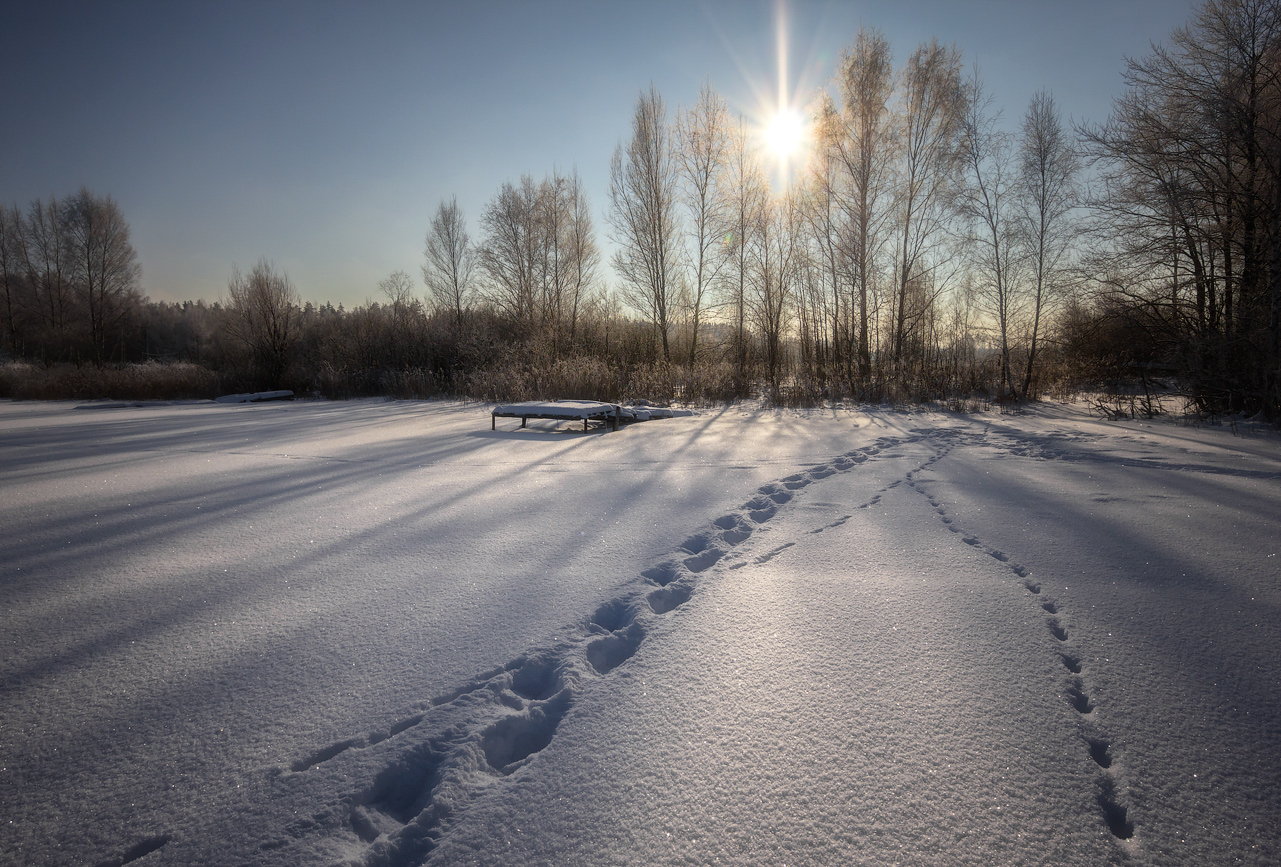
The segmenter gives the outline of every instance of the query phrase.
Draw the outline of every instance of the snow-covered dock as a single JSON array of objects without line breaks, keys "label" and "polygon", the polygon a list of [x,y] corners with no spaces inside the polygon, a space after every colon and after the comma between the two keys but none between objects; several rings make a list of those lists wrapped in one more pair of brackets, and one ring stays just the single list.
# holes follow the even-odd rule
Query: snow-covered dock
[{"label": "snow-covered dock", "polygon": [[521,418],[521,428],[525,427],[529,418],[556,420],[582,420],[586,431],[590,421],[594,419],[610,424],[612,430],[617,430],[620,423],[672,417],[672,411],[667,408],[630,406],[592,401],[568,400],[562,401],[543,402],[533,401],[495,406],[491,413],[491,430],[496,430],[496,418]]}]

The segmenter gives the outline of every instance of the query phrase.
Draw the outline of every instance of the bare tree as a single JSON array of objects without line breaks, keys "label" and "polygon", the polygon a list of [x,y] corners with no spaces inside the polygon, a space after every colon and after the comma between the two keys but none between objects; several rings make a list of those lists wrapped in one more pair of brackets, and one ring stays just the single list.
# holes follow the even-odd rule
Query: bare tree
[{"label": "bare tree", "polygon": [[449,310],[453,314],[456,326],[461,323],[464,312],[470,301],[475,260],[463,214],[454,196],[447,201],[441,201],[428,229],[425,242],[425,259],[422,269],[423,278],[432,299],[439,308]]},{"label": "bare tree", "polygon": [[538,190],[532,178],[523,175],[518,186],[506,181],[493,200],[486,207],[481,219],[485,239],[479,251],[479,261],[486,278],[488,295],[491,302],[509,318],[519,335],[528,336],[533,329],[541,253]]},{"label": "bare tree", "polygon": [[588,201],[578,172],[566,176],[554,171],[537,185],[530,176],[523,176],[519,186],[505,183],[482,217],[485,236],[479,252],[480,265],[485,276],[491,301],[509,317],[521,339],[543,338],[554,357],[560,355],[576,339],[579,314],[586,297],[596,279],[599,257]]},{"label": "bare tree", "polygon": [[565,211],[564,241],[562,245],[567,255],[563,269],[564,275],[565,314],[568,318],[569,340],[571,344],[577,339],[580,315],[588,299],[588,295],[596,281],[600,259],[591,214],[591,206],[576,169],[566,183],[558,187],[561,193],[557,206]]},{"label": "bare tree", "polygon": [[264,258],[259,261],[246,276],[235,269],[228,285],[229,330],[231,335],[248,350],[255,366],[271,386],[278,386],[291,360],[297,342],[300,317],[298,292],[286,274],[275,270],[275,266]]},{"label": "bare tree", "polygon": [[845,251],[847,227],[842,206],[841,170],[830,142],[837,111],[833,102],[824,96],[820,103],[815,124],[817,145],[811,156],[798,202],[807,228],[805,240],[814,247],[808,254],[813,266],[807,277],[806,307],[812,310],[802,318],[803,342],[812,341],[815,369],[830,365],[831,373],[852,380],[852,371],[847,369],[854,356],[851,313],[852,299],[846,297],[847,283],[851,283]]},{"label": "bare tree", "polygon": [[766,203],[759,216],[753,235],[756,265],[753,276],[752,311],[762,339],[767,374],[773,395],[778,395],[785,359],[785,338],[789,324],[789,314],[799,262],[798,217],[795,201],[790,194]]},{"label": "bare tree", "polygon": [[1020,144],[1022,227],[1031,275],[1032,320],[1027,361],[1021,392],[1023,399],[1028,397],[1038,352],[1043,311],[1062,292],[1066,260],[1078,234],[1071,216],[1078,203],[1076,181],[1081,162],[1074,143],[1063,126],[1052,96],[1041,90],[1032,98],[1023,121]]},{"label": "bare tree", "polygon": [[118,341],[120,324],[137,300],[141,272],[136,253],[129,239],[129,228],[117,204],[109,197],[99,197],[84,188],[64,203],[63,221],[72,265],[72,280],[87,320],[89,342],[94,362],[101,365],[108,359],[113,335]]},{"label": "bare tree", "polygon": [[[869,339],[869,287],[874,278],[887,210],[884,206],[889,184],[889,159],[892,154],[889,102],[893,87],[893,70],[889,43],[879,31],[861,29],[852,48],[842,55],[837,76],[842,105],[829,109],[829,120],[825,127],[827,145],[844,171],[844,184],[838,188],[848,227],[848,238],[843,247],[857,296],[857,352],[860,378],[866,380],[870,376],[871,358]],[[910,208],[905,219],[913,219]]]},{"label": "bare tree", "polygon": [[904,67],[896,121],[897,155],[897,290],[893,352],[895,365],[901,361],[905,344],[909,308],[925,309],[909,303],[912,287],[936,286],[928,256],[946,223],[960,163],[959,148],[966,94],[961,79],[961,58],[959,48],[942,46],[936,39],[917,47]]},{"label": "bare tree", "polygon": [[967,104],[962,124],[963,134],[962,156],[967,180],[958,195],[958,209],[970,226],[969,245],[978,266],[977,293],[985,302],[997,325],[1000,351],[1000,378],[1005,395],[1016,396],[1012,372],[1010,342],[1016,303],[1017,282],[1014,273],[1017,261],[1014,210],[1018,189],[1013,166],[1012,140],[1010,135],[998,127],[1000,113],[992,109],[993,101],[984,89],[976,66],[967,84]]},{"label": "bare tree", "polygon": [[1281,416],[1281,7],[1273,0],[1205,0],[1186,27],[1175,29],[1168,46],[1157,46],[1149,57],[1127,62],[1126,90],[1106,125],[1083,130],[1089,152],[1098,167],[1102,190],[1090,203],[1101,216],[1098,251],[1112,310],[1123,303],[1127,315],[1144,322],[1164,358],[1179,361],[1202,410],[1213,412],[1249,410]]},{"label": "bare tree", "polygon": [[20,226],[23,261],[39,331],[38,339],[43,357],[52,349],[65,353],[69,328],[74,311],[70,274],[72,269],[70,251],[64,230],[61,204],[52,196],[47,206],[40,199],[32,202]]},{"label": "bare tree", "polygon": [[0,208],[0,290],[4,291],[0,301],[3,305],[4,327],[8,352],[19,355],[20,345],[18,325],[26,289],[22,235],[22,215],[16,206]]},{"label": "bare tree", "polygon": [[653,85],[649,91],[640,95],[634,112],[632,135],[625,149],[620,142],[611,161],[610,210],[611,237],[618,248],[613,258],[614,267],[622,282],[622,292],[626,300],[649,320],[660,338],[663,360],[670,361],[669,334],[671,301],[674,297],[678,279],[678,230],[676,210],[678,176],[673,155],[664,100]]},{"label": "bare tree", "polygon": [[689,282],[691,325],[689,364],[694,365],[697,359],[700,322],[711,290],[725,261],[722,242],[726,217],[726,205],[722,189],[724,168],[729,142],[728,112],[724,99],[705,83],[695,105],[679,114],[676,131],[677,145],[676,151],[681,183],[681,197],[689,216],[687,239],[690,249],[688,259],[692,273]]},{"label": "bare tree", "polygon": [[750,137],[741,116],[737,128],[731,132],[726,175],[726,254],[728,262],[722,277],[723,293],[734,330],[734,352],[738,379],[740,387],[746,382],[747,366],[747,328],[750,322],[750,290],[754,266],[755,242],[768,201],[768,192],[757,153],[752,149]]},{"label": "bare tree", "polygon": [[567,177],[554,170],[538,187],[536,214],[539,237],[538,276],[540,289],[538,307],[542,331],[550,337],[553,356],[558,356],[572,343],[576,333],[579,309],[585,293],[594,279],[599,258],[591,222],[590,206],[577,171]]},{"label": "bare tree", "polygon": [[380,292],[387,300],[387,308],[390,313],[388,355],[393,366],[398,367],[406,366],[412,339],[413,323],[416,315],[421,315],[421,305],[415,297],[413,280],[406,272],[397,270],[378,283]]}]

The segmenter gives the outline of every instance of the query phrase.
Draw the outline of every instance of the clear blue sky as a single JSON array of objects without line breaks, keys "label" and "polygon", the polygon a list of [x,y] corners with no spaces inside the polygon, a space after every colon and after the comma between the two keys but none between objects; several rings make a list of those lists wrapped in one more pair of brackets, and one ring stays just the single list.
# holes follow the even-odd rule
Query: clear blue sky
[{"label": "clear blue sky", "polygon": [[[326,2],[0,2],[0,44],[6,82],[0,94],[0,202],[25,205],[34,198],[70,194],[83,185],[118,200],[143,265],[143,290],[155,300],[218,299],[235,264],[245,269],[264,255],[288,272],[306,300],[354,305],[377,296],[377,281],[398,268],[420,280],[423,236],[439,200],[457,194],[476,239],[481,210],[504,180],[577,168],[584,178],[603,243],[610,155],[627,132],[636,94],[653,82],[672,106],[691,103],[705,79],[747,116],[757,112],[762,94],[775,99],[777,6],[771,2]],[[789,38],[788,78],[802,99],[825,82],[839,53],[863,24],[884,30],[899,62],[921,41],[935,35],[962,48],[968,65],[976,60],[1009,121],[1016,123],[1036,89],[1051,90],[1067,116],[1102,122],[1120,89],[1124,55],[1141,56],[1191,16],[1189,0],[1040,0],[792,2],[782,8]]]}]

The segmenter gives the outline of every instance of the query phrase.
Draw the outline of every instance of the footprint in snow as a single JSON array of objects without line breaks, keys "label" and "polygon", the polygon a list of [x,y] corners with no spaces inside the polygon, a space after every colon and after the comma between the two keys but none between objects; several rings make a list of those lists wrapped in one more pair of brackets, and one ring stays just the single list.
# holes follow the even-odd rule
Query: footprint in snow
[{"label": "footprint in snow", "polygon": [[147,855],[160,849],[169,843],[172,838],[170,834],[162,834],[147,838],[133,845],[119,856],[100,863],[97,867],[120,867],[138,860]]},{"label": "footprint in snow", "polygon": [[1100,768],[1107,769],[1111,767],[1113,760],[1111,753],[1111,746],[1106,740],[1091,737],[1087,739],[1088,748],[1089,754],[1092,759]]},{"label": "footprint in snow", "polygon": [[546,748],[550,744],[558,726],[570,707],[572,700],[571,692],[567,688],[547,701],[531,707],[525,712],[500,719],[485,730],[481,738],[481,748],[490,767],[499,774],[506,776],[523,766],[530,757]]},{"label": "footprint in snow", "polygon": [[1095,707],[1086,691],[1082,681],[1076,677],[1069,685],[1066,691],[1067,698],[1075,710],[1084,715],[1092,712]]},{"label": "footprint in snow", "polygon": [[[656,614],[665,614],[685,603],[691,597],[692,589],[684,584],[677,584],[657,589],[648,594],[646,598],[651,610]],[[740,567],[746,563],[740,563],[731,568]]]},{"label": "footprint in snow", "polygon": [[1118,801],[1115,783],[1105,775],[1100,784],[1100,790],[1097,799],[1105,823],[1113,835],[1119,839],[1124,840],[1132,838],[1134,834],[1134,825],[1128,818],[1128,810]]},{"label": "footprint in snow", "polygon": [[633,656],[645,637],[645,630],[639,624],[633,623],[630,627],[597,639],[589,644],[586,649],[587,661],[598,674],[605,675]]},{"label": "footprint in snow", "polygon": [[680,568],[679,564],[664,562],[642,571],[641,576],[645,579],[660,586],[665,586],[676,580],[680,573]]}]

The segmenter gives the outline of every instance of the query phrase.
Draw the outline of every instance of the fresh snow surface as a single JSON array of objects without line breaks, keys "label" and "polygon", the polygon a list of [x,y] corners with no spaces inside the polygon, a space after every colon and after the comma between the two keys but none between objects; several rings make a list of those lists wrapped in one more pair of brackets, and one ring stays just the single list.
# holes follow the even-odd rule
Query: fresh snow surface
[{"label": "fresh snow surface", "polygon": [[1279,864],[1281,853],[1281,438],[1159,422],[1102,422],[1069,405],[972,416],[851,409],[798,412],[725,407],[609,433],[559,429],[554,421],[493,433],[485,406],[374,401],[108,408],[81,414],[71,404],[0,403],[0,807],[0,864],[966,865]]}]

